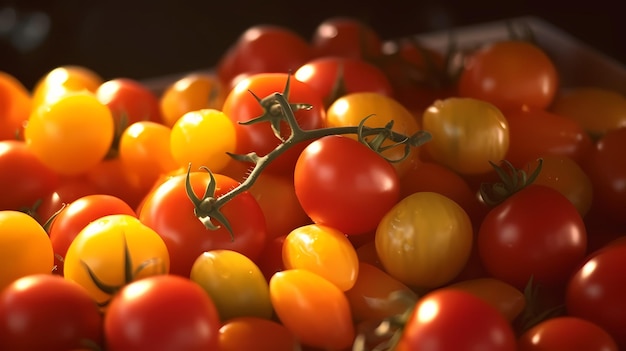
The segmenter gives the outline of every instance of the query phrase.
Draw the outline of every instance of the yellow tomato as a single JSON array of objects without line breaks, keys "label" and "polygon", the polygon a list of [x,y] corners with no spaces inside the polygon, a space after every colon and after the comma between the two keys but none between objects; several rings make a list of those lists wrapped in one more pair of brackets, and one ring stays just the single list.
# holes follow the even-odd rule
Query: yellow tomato
[{"label": "yellow tomato", "polygon": [[102,307],[106,307],[112,296],[124,286],[133,281],[150,276],[169,273],[170,261],[166,245],[160,236],[153,230],[140,222],[137,218],[130,215],[118,214],[102,217],[90,223],[79,232],[68,248],[64,261],[64,277],[76,282],[85,288],[93,299]]},{"label": "yellow tomato", "polygon": [[51,274],[54,267],[54,256],[52,244],[46,232],[40,224],[32,217],[25,213],[11,210],[4,210],[0,212],[0,256],[4,262],[0,271],[0,291],[15,280],[24,276],[34,274]]},{"label": "yellow tomato", "polygon": [[471,98],[455,98],[435,101],[423,114],[422,119],[423,129],[431,134],[432,140],[425,144],[425,149],[433,160],[446,166],[461,174],[467,175],[488,173],[493,170],[489,162],[499,163],[505,156],[509,146],[509,134],[508,123],[502,112],[495,106],[487,102]]},{"label": "yellow tomato", "polygon": [[33,98],[33,105],[38,106],[50,103],[69,92],[86,91],[95,93],[97,89],[103,82],[103,78],[93,70],[83,66],[73,65],[65,65],[54,68],[46,74],[36,83],[32,92]]}]

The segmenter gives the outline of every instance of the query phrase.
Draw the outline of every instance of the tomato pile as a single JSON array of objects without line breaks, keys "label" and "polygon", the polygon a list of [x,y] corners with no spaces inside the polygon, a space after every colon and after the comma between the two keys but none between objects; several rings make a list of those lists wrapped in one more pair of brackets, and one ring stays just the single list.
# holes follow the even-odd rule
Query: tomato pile
[{"label": "tomato pile", "polygon": [[189,73],[159,91],[131,78],[104,79],[86,66],[67,65],[50,70],[30,91],[8,72],[0,72],[0,255],[0,350],[214,350],[333,351],[362,350],[606,351],[626,349],[626,165],[622,153],[626,148],[626,99],[621,93],[598,86],[560,86],[560,68],[537,43],[517,37],[445,54],[407,38],[385,43],[371,27],[350,18],[330,18],[321,23],[310,40],[279,26],[261,25],[248,28],[223,56],[214,71]]}]

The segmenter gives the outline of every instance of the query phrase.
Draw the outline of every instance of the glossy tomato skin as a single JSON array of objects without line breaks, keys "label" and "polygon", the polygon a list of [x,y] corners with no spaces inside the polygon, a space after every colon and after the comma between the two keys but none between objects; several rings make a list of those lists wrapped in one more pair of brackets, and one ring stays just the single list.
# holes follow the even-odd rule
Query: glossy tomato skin
[{"label": "glossy tomato skin", "polygon": [[[77,284],[61,277],[49,274],[34,274],[17,279],[0,293],[0,350],[41,350],[60,351],[73,350],[85,347],[85,342],[90,342],[98,345],[102,345],[102,329],[103,321],[98,307],[89,295]],[[21,322],[15,324],[16,319]]]},{"label": "glossy tomato skin", "polygon": [[[238,195],[222,207],[222,213],[229,221],[233,231],[234,241],[225,226],[215,231],[208,230],[194,214],[194,207],[185,190],[186,173],[171,177],[156,187],[145,199],[138,214],[141,221],[153,229],[162,237],[166,244],[170,255],[170,273],[188,277],[194,262],[203,252],[213,249],[230,249],[244,254],[254,261],[257,259],[267,242],[266,222],[262,210],[252,195],[248,192],[244,192]],[[205,191],[210,181],[210,173],[203,171],[196,171],[189,174],[189,180],[196,196],[201,196]],[[216,185],[216,195],[219,196],[238,186],[238,182],[226,176],[219,174],[214,174]]]},{"label": "glossy tomato skin", "polygon": [[320,23],[315,29],[311,39],[311,44],[314,57],[323,57],[330,56],[349,57],[363,59],[372,59],[380,57],[382,53],[382,40],[379,34],[370,26],[366,23],[355,18],[343,16],[337,16],[328,18]]},{"label": "glossy tomato skin", "polygon": [[150,121],[159,123],[163,120],[157,95],[141,82],[127,77],[121,77],[112,79],[102,83],[98,88],[95,93],[98,100],[108,107],[111,111],[117,126],[122,130],[136,122],[143,121]]},{"label": "glossy tomato skin", "polygon": [[220,327],[219,334],[219,351],[239,351],[246,350],[269,351],[292,351],[298,349],[299,343],[293,333],[282,324],[278,322],[260,317],[237,317],[227,321]]},{"label": "glossy tomato skin", "polygon": [[348,235],[367,233],[375,229],[379,221],[399,199],[399,180],[396,172],[389,162],[363,144],[351,138],[340,135],[331,135],[315,140],[303,151],[297,161],[294,174],[294,181],[296,194],[304,210],[315,223],[332,227]]},{"label": "glossy tomato skin", "polygon": [[556,190],[542,185],[530,185],[514,194],[489,211],[480,226],[477,238],[479,255],[486,270],[492,277],[502,280],[520,289],[524,288],[532,276],[535,283],[545,286],[558,286],[566,282],[586,253],[587,245],[587,237],[585,225],[576,207],[562,194]]},{"label": "glossy tomato skin", "polygon": [[547,108],[553,101],[559,86],[559,76],[555,64],[547,54],[539,47],[527,41],[515,40],[503,40],[489,43],[469,55],[460,76],[457,85],[457,91],[460,97],[471,97],[489,102],[501,109],[516,108],[526,105],[542,109]]},{"label": "glossy tomato skin", "polygon": [[135,350],[182,350],[197,351],[218,349],[219,317],[213,302],[203,289],[191,280],[175,275],[162,275],[138,280],[127,286],[117,294],[111,303],[104,318],[104,335],[108,351]]},{"label": "glossy tomato skin", "polygon": [[468,292],[444,288],[433,291],[422,297],[417,303],[408,320],[399,343],[395,350],[400,351],[423,350],[438,351],[463,350],[516,351],[516,338],[510,324],[498,310],[486,302]]},{"label": "glossy tomato skin", "polygon": [[[326,112],[322,97],[312,88],[305,83],[293,78],[287,73],[262,73],[251,75],[243,79],[230,91],[225,100],[222,110],[234,123],[236,134],[236,154],[246,154],[253,152],[260,156],[264,156],[278,146],[281,142],[274,133],[269,122],[263,122],[247,125],[241,124],[264,114],[264,109],[251,93],[262,99],[272,94],[284,91],[287,82],[289,81],[289,94],[285,97],[288,102],[309,104],[313,107],[309,110],[301,109],[293,112],[300,127],[305,130],[320,128],[325,126]],[[300,153],[308,143],[302,142],[293,146],[269,165],[267,171],[275,173],[290,174]],[[292,131],[284,121],[281,125],[281,137],[286,140]]]},{"label": "glossy tomato skin", "polygon": [[624,349],[626,345],[626,303],[623,297],[626,292],[626,281],[623,270],[626,260],[626,245],[617,243],[600,250],[594,254],[577,269],[567,283],[565,299],[566,309],[569,315],[585,319],[596,324],[607,331],[614,339],[620,349]]},{"label": "glossy tomato skin", "polygon": [[23,138],[23,125],[27,120],[32,109],[32,99],[30,91],[25,87],[21,81],[14,76],[6,72],[0,72],[0,117],[0,140],[14,140]]},{"label": "glossy tomato skin", "polygon": [[536,325],[522,334],[518,340],[518,351],[539,351],[543,350],[558,351],[588,351],[592,350],[605,351],[618,351],[618,347],[614,340],[608,332],[596,324],[585,319],[571,316],[562,316],[545,320]]}]

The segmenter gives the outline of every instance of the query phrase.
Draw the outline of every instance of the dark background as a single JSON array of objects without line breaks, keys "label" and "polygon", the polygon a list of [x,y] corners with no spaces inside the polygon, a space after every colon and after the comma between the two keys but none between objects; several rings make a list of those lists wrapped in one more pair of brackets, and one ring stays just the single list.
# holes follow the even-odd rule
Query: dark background
[{"label": "dark background", "polygon": [[12,1],[0,0],[0,70],[11,73],[31,89],[37,79],[56,66],[68,64],[77,64],[91,68],[106,79],[123,76],[140,79],[204,68],[213,66],[225,50],[248,27],[262,22],[288,26],[309,39],[316,26],[330,16],[352,16],[363,20],[371,26],[385,39],[489,21],[528,15],[538,16],[565,30],[593,47],[626,64],[626,19],[618,1],[599,0],[582,2],[504,0],[499,2],[479,0],[467,1],[437,0],[409,1],[375,0],[347,1],[306,1],[290,0],[240,1],[234,0],[204,1],[162,0],[89,1],[66,0]]}]

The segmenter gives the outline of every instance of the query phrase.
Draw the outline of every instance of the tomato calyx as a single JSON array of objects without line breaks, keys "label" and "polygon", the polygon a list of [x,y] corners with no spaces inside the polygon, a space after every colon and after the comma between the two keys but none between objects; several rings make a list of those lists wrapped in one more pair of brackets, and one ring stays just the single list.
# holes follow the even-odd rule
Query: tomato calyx
[{"label": "tomato calyx", "polygon": [[521,335],[534,326],[547,319],[565,314],[565,306],[563,303],[547,308],[542,308],[539,303],[541,290],[539,285],[534,284],[532,275],[524,289],[524,297],[526,302],[522,313],[518,316],[514,322],[515,330],[518,336]]},{"label": "tomato calyx", "polygon": [[327,108],[331,106],[334,101],[340,97],[345,95],[348,91],[345,83],[344,66],[343,62],[338,64],[337,70],[337,74],[334,81],[329,95],[324,97],[324,106]]},{"label": "tomato calyx", "polygon": [[516,168],[508,160],[502,160],[499,165],[489,161],[502,182],[490,183],[482,183],[479,190],[481,198],[487,206],[493,207],[501,203],[515,193],[523,189],[534,182],[539,175],[542,167],[543,160],[539,157],[537,166],[530,175],[525,170]]}]

